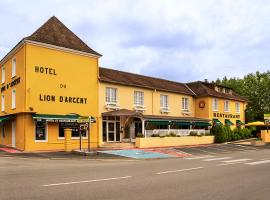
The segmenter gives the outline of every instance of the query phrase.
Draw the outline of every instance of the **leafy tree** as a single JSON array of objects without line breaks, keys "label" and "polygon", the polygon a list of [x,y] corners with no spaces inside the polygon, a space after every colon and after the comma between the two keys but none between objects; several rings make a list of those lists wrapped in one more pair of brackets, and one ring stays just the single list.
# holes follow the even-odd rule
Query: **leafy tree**
[{"label": "leafy tree", "polygon": [[214,82],[217,84],[233,88],[238,94],[244,97],[249,101],[246,110],[246,122],[258,120],[263,120],[263,114],[266,113],[270,113],[270,71],[264,72],[266,73],[261,73],[257,71],[256,73],[251,73],[247,75],[242,79],[236,78],[231,78],[229,79],[225,76],[222,80],[218,79]]}]

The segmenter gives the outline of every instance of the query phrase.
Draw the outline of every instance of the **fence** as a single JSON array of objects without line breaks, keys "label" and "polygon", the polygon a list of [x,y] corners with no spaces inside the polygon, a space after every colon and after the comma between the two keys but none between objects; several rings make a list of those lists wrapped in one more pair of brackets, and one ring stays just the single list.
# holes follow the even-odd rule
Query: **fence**
[{"label": "fence", "polygon": [[178,136],[186,136],[190,135],[190,132],[195,132],[199,135],[203,135],[211,133],[210,132],[210,130],[200,129],[155,129],[153,130],[145,130],[146,136],[147,137],[151,137],[153,134],[161,136],[165,136],[169,134],[174,134]]}]

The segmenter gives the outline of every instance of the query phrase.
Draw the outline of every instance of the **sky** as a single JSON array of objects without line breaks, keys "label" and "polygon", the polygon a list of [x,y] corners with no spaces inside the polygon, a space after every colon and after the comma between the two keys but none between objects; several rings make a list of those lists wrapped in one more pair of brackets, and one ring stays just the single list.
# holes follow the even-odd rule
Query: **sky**
[{"label": "sky", "polygon": [[172,80],[182,82],[188,82],[207,79],[211,81],[225,76],[242,78],[246,74],[258,71],[264,72],[270,69],[270,1],[266,0],[137,0],[50,0],[43,1],[32,0],[0,0],[0,56],[1,60],[23,37],[30,35],[52,16],[56,16],[60,20],[87,44],[92,48],[103,55],[100,60],[100,66]]}]

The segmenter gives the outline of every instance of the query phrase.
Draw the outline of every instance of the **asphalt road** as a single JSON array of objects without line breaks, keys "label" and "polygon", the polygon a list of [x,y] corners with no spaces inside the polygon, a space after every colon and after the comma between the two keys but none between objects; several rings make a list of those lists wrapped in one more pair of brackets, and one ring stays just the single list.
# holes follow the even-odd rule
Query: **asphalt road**
[{"label": "asphalt road", "polygon": [[189,158],[158,159],[152,160],[133,160],[113,159],[99,160],[67,159],[53,159],[32,157],[30,158],[0,156],[0,200],[25,199],[44,199],[48,200],[59,199],[100,199],[104,200],[111,199],[123,200],[144,199],[152,200],[165,199],[189,200],[200,199],[205,200],[210,199],[217,200],[221,199],[240,200],[264,200],[269,199],[270,193],[270,149],[262,149],[260,150],[240,151],[228,153],[222,153],[195,155]]}]

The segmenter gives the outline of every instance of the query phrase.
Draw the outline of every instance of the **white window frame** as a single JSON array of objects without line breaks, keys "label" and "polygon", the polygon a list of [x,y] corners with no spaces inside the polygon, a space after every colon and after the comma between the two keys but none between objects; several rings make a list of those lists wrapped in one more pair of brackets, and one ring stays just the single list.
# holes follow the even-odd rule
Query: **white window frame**
[{"label": "white window frame", "polygon": [[107,87],[106,88],[106,103],[109,104],[117,104],[118,91],[117,88]]},{"label": "white window frame", "polygon": [[4,65],[1,70],[1,74],[2,74],[1,78],[1,82],[2,84],[5,83],[6,70]]},{"label": "white window frame", "polygon": [[168,95],[161,94],[160,97],[160,107],[163,108],[169,108],[169,99]]},{"label": "white window frame", "polygon": [[144,92],[140,91],[134,91],[134,105],[137,106],[144,106]]},{"label": "white window frame", "polygon": [[225,100],[224,103],[224,112],[230,112],[230,102],[227,100]]},{"label": "white window frame", "polygon": [[182,97],[182,110],[185,111],[189,111],[189,98],[187,97]]},{"label": "white window frame", "polygon": [[240,103],[238,102],[236,102],[235,105],[235,112],[239,114],[241,111],[240,107]]},{"label": "white window frame", "polygon": [[16,89],[12,89],[11,93],[12,91],[12,95],[10,96],[12,96],[11,109],[16,109]]},{"label": "white window frame", "polygon": [[35,138],[35,142],[39,143],[39,142],[43,143],[41,142],[48,142],[48,122],[44,122],[46,123],[45,128],[45,140],[36,140],[36,124],[34,127]]},{"label": "white window frame", "polygon": [[1,111],[4,112],[5,110],[5,96],[6,95],[2,94],[1,99]]},{"label": "white window frame", "polygon": [[212,107],[213,111],[218,111],[218,99],[217,98],[213,98],[212,101]]},{"label": "white window frame", "polygon": [[17,64],[16,58],[13,58],[12,61],[12,69],[11,78],[12,78],[16,76],[16,62]]}]

